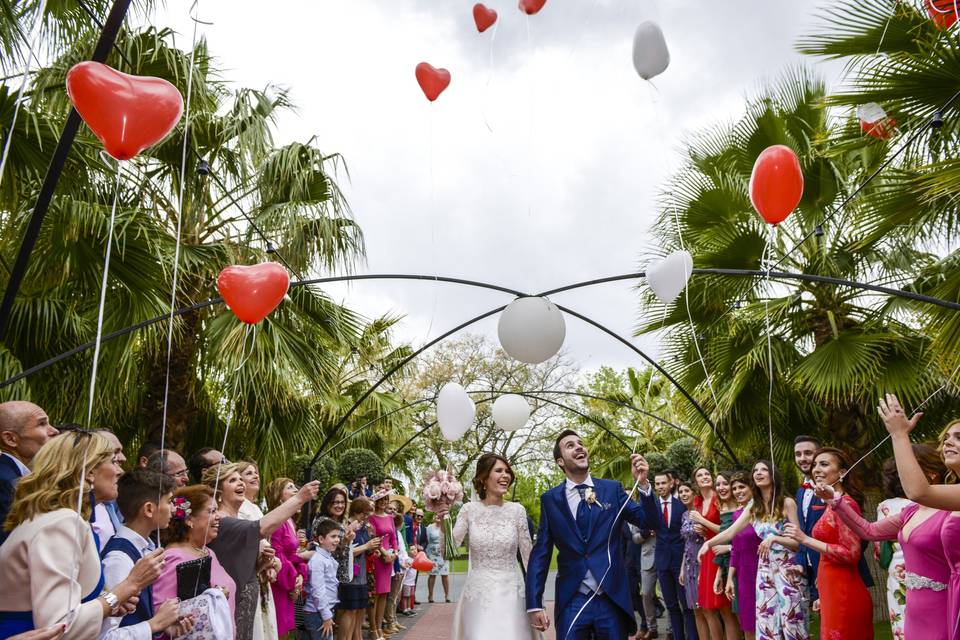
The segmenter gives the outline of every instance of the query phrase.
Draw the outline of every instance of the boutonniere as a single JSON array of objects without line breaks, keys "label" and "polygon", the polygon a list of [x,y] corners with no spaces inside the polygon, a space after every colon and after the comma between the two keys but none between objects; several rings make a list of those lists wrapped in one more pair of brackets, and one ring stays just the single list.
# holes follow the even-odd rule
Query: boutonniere
[{"label": "boutonniere", "polygon": [[588,505],[593,505],[597,503],[596,493],[592,487],[587,487],[584,492],[584,499]]}]

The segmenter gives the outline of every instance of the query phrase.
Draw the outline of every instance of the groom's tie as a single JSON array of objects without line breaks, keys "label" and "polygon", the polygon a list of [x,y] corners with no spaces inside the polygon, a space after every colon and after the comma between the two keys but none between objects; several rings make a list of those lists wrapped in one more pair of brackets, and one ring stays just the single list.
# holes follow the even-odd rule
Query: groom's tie
[{"label": "groom's tie", "polygon": [[585,484],[581,484],[576,486],[581,499],[576,511],[576,522],[579,530],[584,541],[587,541],[590,525],[590,509],[586,499],[586,490],[590,486]]}]

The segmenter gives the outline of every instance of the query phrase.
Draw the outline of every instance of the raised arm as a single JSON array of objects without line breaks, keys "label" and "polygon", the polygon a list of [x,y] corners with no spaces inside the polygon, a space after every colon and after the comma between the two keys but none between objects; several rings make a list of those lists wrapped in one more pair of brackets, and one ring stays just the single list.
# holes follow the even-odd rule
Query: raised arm
[{"label": "raised arm", "polygon": [[745,507],[740,516],[725,530],[719,533],[708,541],[706,545],[712,548],[721,545],[727,545],[731,543],[734,537],[748,526],[752,518],[752,509]]},{"label": "raised arm", "polygon": [[260,526],[260,538],[268,538],[289,519],[295,516],[306,503],[316,499],[320,486],[319,481],[312,481],[301,487],[297,494],[266,514],[259,522]]},{"label": "raised arm", "polygon": [[470,514],[471,510],[469,502],[462,507],[458,513],[457,519],[452,530],[454,542],[457,547],[461,546],[469,530]]},{"label": "raised arm", "polygon": [[891,437],[899,478],[907,498],[924,506],[951,511],[960,511],[960,485],[931,485],[917,462],[909,437],[910,432],[922,417],[924,413],[917,413],[914,417],[908,418],[895,395],[888,394],[879,402],[878,411]]}]

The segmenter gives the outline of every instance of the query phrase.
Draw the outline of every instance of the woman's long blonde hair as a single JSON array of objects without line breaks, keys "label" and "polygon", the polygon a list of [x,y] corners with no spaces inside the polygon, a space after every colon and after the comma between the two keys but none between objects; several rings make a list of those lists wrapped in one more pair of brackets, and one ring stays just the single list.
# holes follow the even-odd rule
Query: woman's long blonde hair
[{"label": "woman's long blonde hair", "polygon": [[[98,433],[86,431],[72,431],[54,437],[41,447],[32,462],[32,472],[19,480],[14,501],[3,527],[9,531],[24,522],[40,515],[62,508],[76,510],[81,483],[85,492],[91,489],[86,479],[88,473],[100,465],[111,460],[115,452],[108,439]],[[85,520],[89,519],[91,506],[88,500],[84,500],[81,514]]]}]

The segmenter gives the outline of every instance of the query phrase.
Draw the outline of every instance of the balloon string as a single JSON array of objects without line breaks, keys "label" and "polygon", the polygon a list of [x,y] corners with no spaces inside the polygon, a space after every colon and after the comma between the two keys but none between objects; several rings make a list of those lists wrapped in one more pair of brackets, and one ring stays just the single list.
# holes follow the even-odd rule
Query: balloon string
[{"label": "balloon string", "polygon": [[[228,437],[233,419],[235,414],[238,394],[240,376],[238,372],[240,367],[234,370],[233,390],[230,396],[231,400],[230,410],[226,421],[224,435],[220,450],[221,457],[217,464],[217,470],[213,486],[214,490],[214,503],[217,504],[217,494],[219,491],[219,480],[224,459]],[[208,518],[205,531],[204,542],[202,548],[204,552],[207,548],[207,535],[212,518]]]},{"label": "balloon string", "polygon": [[108,235],[99,302],[95,343],[89,388],[87,418],[87,427],[91,427],[99,356],[102,337],[103,319],[110,261],[112,249],[113,232],[117,202],[119,195],[121,171],[121,162],[118,160],[116,175],[114,196],[108,226]]},{"label": "balloon string", "polygon": [[428,107],[428,134],[430,185],[430,249],[432,268],[435,275],[434,298],[427,330],[423,339],[424,343],[429,340],[437,311],[439,298],[439,288],[436,283],[436,275],[438,271],[438,262],[436,246],[436,221],[435,216],[436,208],[434,166],[434,107],[432,102]]},{"label": "balloon string", "polygon": [[[237,371],[244,366],[247,361],[253,354],[257,332],[257,325],[252,325],[246,324],[245,326],[241,354],[241,362],[233,371]],[[247,338],[252,336],[250,340],[250,350],[248,354],[247,350]]]},{"label": "balloon string", "polygon": [[[186,190],[186,166],[191,108],[192,88],[194,73],[199,19],[195,17],[200,0],[194,0],[189,13],[194,23],[187,86],[181,159],[175,243],[175,251],[173,261],[172,281],[167,329],[167,343],[165,376],[162,412],[160,445],[161,471],[163,466],[165,439],[168,417],[168,408],[174,317],[177,296],[182,223],[184,215],[184,194]],[[160,528],[158,523],[157,535],[159,540]]]},{"label": "balloon string", "polygon": [[877,49],[875,55],[879,55],[886,34],[890,23],[892,19],[896,12],[897,5],[898,4],[894,3],[890,14],[887,19],[879,41]]},{"label": "balloon string", "polygon": [[[913,417],[932,399],[941,392],[945,390],[960,369],[960,365],[958,365],[943,384],[941,385],[922,401],[911,413],[908,419]],[[890,439],[892,435],[888,434],[882,440],[859,459],[850,466],[845,473],[840,476],[840,482],[857,466],[864,460],[872,454]]]},{"label": "balloon string", "polygon": [[[771,225],[768,231],[766,245],[763,252],[762,262],[765,272],[765,282],[764,309],[765,329],[767,345],[767,361],[769,382],[768,389],[768,434],[770,453],[771,472],[774,477],[776,473],[776,467],[773,436],[772,417],[774,378],[772,346],[772,341],[769,312],[771,257],[776,230],[776,225]],[[776,483],[773,485],[772,505],[776,504]]]},{"label": "balloon string", "polygon": [[493,78],[494,60],[494,44],[499,26],[499,20],[493,24],[493,32],[490,39],[489,46],[488,76],[485,88],[481,111],[484,123],[489,132],[493,133],[493,129],[490,125],[488,120],[486,111],[489,100],[489,89]]},{"label": "balloon string", "polygon": [[5,169],[20,109],[22,104],[24,92],[29,80],[31,63],[35,55],[35,48],[41,31],[47,0],[41,0],[38,10],[37,19],[31,31],[27,54],[25,57],[20,86],[16,95],[15,106],[9,130],[8,130],[0,160],[0,184],[2,184]]}]

